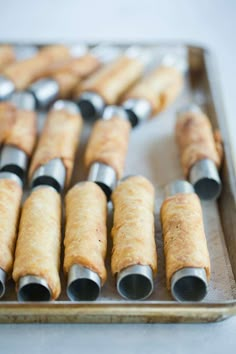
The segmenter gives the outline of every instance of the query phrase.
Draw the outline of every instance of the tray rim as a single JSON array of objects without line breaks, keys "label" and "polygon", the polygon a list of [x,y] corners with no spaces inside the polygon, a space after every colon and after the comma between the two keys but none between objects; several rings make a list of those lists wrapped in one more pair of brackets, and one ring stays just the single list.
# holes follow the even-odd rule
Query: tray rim
[{"label": "tray rim", "polygon": [[[168,301],[146,301],[142,302],[124,301],[82,302],[58,301],[45,303],[41,302],[37,302],[20,303],[16,301],[0,301],[0,323],[5,323],[14,322],[18,323],[43,322],[68,322],[67,318],[72,318],[72,322],[88,323],[133,322],[145,323],[156,322],[166,322],[165,316],[174,322],[212,322],[226,319],[236,314],[236,299],[219,302],[191,303],[179,303]],[[157,41],[153,40],[149,41],[145,40],[115,40],[115,41],[103,39],[94,41],[89,39],[75,40],[62,40],[58,41],[38,41],[35,43],[30,40],[19,41],[15,40],[0,40],[0,44],[7,44],[15,46],[27,45],[38,46],[57,44],[73,45],[79,42],[90,46],[94,46],[100,43],[115,45],[123,47],[132,45],[136,45],[144,47],[171,46],[184,46],[191,50],[201,51],[203,54],[213,102],[217,117],[219,116],[219,112],[224,121],[224,125],[219,126],[223,136],[228,142],[225,148],[225,154],[230,170],[230,187],[235,201],[236,199],[236,169],[232,155],[232,148],[228,125],[225,112],[223,100],[221,93],[221,86],[219,82],[215,85],[210,84],[215,74],[218,79],[218,70],[216,58],[212,51],[207,45],[197,42],[189,42],[178,40],[163,40]],[[123,320],[113,321],[115,317]],[[221,121],[217,118],[218,125]],[[100,320],[103,315],[104,321]]]}]

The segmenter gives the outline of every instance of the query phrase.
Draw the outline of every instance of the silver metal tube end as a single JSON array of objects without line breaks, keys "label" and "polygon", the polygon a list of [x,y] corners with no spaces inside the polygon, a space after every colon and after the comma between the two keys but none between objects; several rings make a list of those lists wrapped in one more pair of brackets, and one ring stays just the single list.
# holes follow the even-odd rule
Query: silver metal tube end
[{"label": "silver metal tube end", "polygon": [[219,197],[221,192],[222,186],[218,171],[213,161],[209,159],[203,159],[194,164],[190,171],[189,180],[193,184],[195,191],[201,199],[206,200],[214,200]]},{"label": "silver metal tube end", "polygon": [[80,96],[77,102],[81,112],[82,116],[86,119],[92,119],[96,118],[101,117],[105,106],[105,103],[101,96],[93,92],[85,92],[80,95]]},{"label": "silver metal tube end", "polygon": [[187,301],[199,301],[203,300],[207,293],[208,283],[205,268],[184,268],[176,272],[175,272],[171,279],[171,291],[173,298],[180,302]]},{"label": "silver metal tube end", "polygon": [[40,108],[45,108],[48,106],[58,97],[59,93],[59,86],[56,80],[50,79],[46,78],[48,79],[41,79],[32,84],[28,89],[29,92],[32,93],[35,99],[37,107]]},{"label": "silver metal tube end", "polygon": [[33,94],[30,92],[16,92],[11,96],[10,101],[19,109],[25,110],[32,111],[35,109],[35,100]]},{"label": "silver metal tube end", "polygon": [[5,286],[7,275],[7,274],[1,267],[0,269],[0,298],[2,298],[5,293]]},{"label": "silver metal tube end", "polygon": [[151,105],[147,100],[143,99],[129,99],[123,103],[123,106],[127,113],[129,117],[132,127],[134,127],[142,122],[148,120],[151,116],[152,112],[152,108]]},{"label": "silver metal tube end", "polygon": [[0,76],[0,101],[8,100],[12,94],[15,90],[15,86],[13,82],[9,79],[3,76]]},{"label": "silver metal tube end", "polygon": [[68,274],[67,291],[68,298],[72,301],[92,301],[96,300],[100,293],[101,289],[101,279],[97,273],[89,269],[84,267],[77,264],[74,264],[70,269]]},{"label": "silver metal tube end", "polygon": [[37,187],[41,185],[45,185],[53,187],[56,191],[60,193],[64,188],[64,186],[66,178],[66,170],[64,165],[61,159],[57,158],[53,159],[46,164],[39,167],[35,172],[32,179],[31,186],[33,188]]},{"label": "silver metal tube end", "polygon": [[15,174],[23,180],[24,178],[25,172],[27,168],[28,162],[28,157],[25,152],[15,147],[9,145],[5,145],[2,150],[0,157],[0,171],[7,172],[11,172]]},{"label": "silver metal tube end", "polygon": [[98,59],[100,63],[106,64],[114,60],[120,56],[121,54],[121,49],[111,44],[100,44],[95,47],[91,49],[90,53],[96,58]]},{"label": "silver metal tube end", "polygon": [[98,162],[93,164],[92,164],[89,170],[88,179],[88,181],[90,181],[94,182],[99,185],[103,191],[106,195],[108,200],[110,199],[110,196],[112,192],[115,188],[117,183],[117,178],[115,170],[111,167],[105,164]]},{"label": "silver metal tube end", "polygon": [[24,60],[31,58],[38,53],[38,48],[36,46],[30,45],[20,45],[22,44],[14,46],[14,50],[17,61]]},{"label": "silver metal tube end", "polygon": [[153,291],[154,286],[153,279],[153,273],[151,267],[146,265],[134,265],[129,267],[128,267],[120,272],[117,276],[117,289],[119,294],[123,297],[127,299],[136,300],[143,300],[149,297]]},{"label": "silver metal tube end", "polygon": [[196,104],[192,103],[187,105],[186,105],[181,108],[177,111],[177,116],[181,116],[180,115],[185,113],[188,112],[198,113],[202,113],[201,107]]},{"label": "silver metal tube end", "polygon": [[129,120],[128,114],[127,113],[123,107],[116,106],[114,105],[109,105],[111,106],[107,106],[104,110],[102,117],[103,120],[107,120],[111,119],[116,116],[120,117],[120,118],[125,120]]},{"label": "silver metal tube end", "polygon": [[173,196],[179,193],[183,193],[186,194],[190,193],[194,193],[194,189],[192,185],[188,182],[184,180],[177,180],[170,183],[165,186],[165,196],[168,197]]},{"label": "silver metal tube end", "polygon": [[6,172],[1,172],[0,170],[0,179],[5,179],[12,180],[19,184],[21,188],[23,187],[23,183],[22,179],[15,174],[16,173]]},{"label": "silver metal tube end", "polygon": [[17,296],[18,297],[18,301],[22,302],[31,301],[50,301],[51,299],[51,291],[45,279],[40,277],[31,275],[26,275],[28,276],[21,277],[19,280]]},{"label": "silver metal tube end", "polygon": [[67,111],[72,114],[76,114],[80,113],[79,109],[76,103],[73,102],[69,100],[57,100],[52,106],[51,110],[62,110],[62,109]]}]

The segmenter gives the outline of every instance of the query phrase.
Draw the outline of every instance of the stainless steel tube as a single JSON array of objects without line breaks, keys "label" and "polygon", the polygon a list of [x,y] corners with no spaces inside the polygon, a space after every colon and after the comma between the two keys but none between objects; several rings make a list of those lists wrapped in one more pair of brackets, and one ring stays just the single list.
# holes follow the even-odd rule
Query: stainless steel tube
[{"label": "stainless steel tube", "polygon": [[18,284],[18,290],[17,294],[18,298],[18,301],[22,302],[33,301],[50,301],[51,299],[51,291],[45,279],[40,277],[31,275],[26,275],[28,276],[21,277]]}]

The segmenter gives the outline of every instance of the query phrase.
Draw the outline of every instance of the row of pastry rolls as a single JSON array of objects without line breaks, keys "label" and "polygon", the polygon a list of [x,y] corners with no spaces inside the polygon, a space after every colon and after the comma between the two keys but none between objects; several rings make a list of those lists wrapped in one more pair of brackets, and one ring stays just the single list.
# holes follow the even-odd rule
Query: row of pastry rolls
[{"label": "row of pastry rolls", "polygon": [[37,185],[32,190],[25,202],[22,209],[22,215],[20,221],[13,273],[13,278],[17,285],[19,299],[24,301],[28,299],[35,300],[44,299],[42,292],[36,292],[37,284],[43,288],[48,290],[48,295],[45,299],[55,299],[59,296],[61,287],[59,275],[61,240],[61,219],[62,207],[60,195],[51,180],[58,178],[58,165],[54,165],[48,169],[45,167],[49,166],[51,161],[58,161],[63,167],[65,177],[61,187],[69,183],[73,166],[75,154],[77,148],[82,127],[82,119],[78,112],[76,106],[67,106],[65,101],[64,107],[59,108],[55,107],[49,113],[32,159],[29,171],[30,180],[32,181],[36,172],[41,171]]}]

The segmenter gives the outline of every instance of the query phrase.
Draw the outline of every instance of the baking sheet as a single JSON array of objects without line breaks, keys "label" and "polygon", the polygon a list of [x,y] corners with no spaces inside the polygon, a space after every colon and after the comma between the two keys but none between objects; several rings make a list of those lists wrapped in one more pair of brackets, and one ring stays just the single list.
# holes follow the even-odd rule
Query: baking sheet
[{"label": "baking sheet", "polygon": [[[176,110],[193,99],[199,103],[203,104],[206,110],[209,98],[207,90],[205,92],[199,77],[199,83],[195,83],[194,91],[190,91],[191,87],[188,78],[186,77],[185,89],[183,93],[173,105],[157,117],[148,122],[141,125],[134,129],[131,134],[128,154],[126,162],[125,175],[136,174],[141,174],[150,179],[155,186],[156,190],[156,234],[158,257],[158,274],[155,284],[155,290],[151,297],[143,302],[148,304],[152,302],[161,303],[164,301],[170,301],[174,303],[165,285],[165,279],[164,260],[162,238],[159,217],[159,211],[163,197],[163,186],[167,183],[178,178],[183,178],[178,156],[178,151],[175,142],[174,134],[175,114]],[[212,272],[208,295],[202,303],[222,303],[236,298],[236,288],[233,274],[225,243],[224,236],[221,225],[218,208],[216,202],[203,202],[204,221],[211,261]],[[76,158],[75,169],[72,180],[72,184],[85,179],[86,175],[83,164],[83,156],[87,138],[93,124],[90,122],[85,124],[79,150]],[[126,303],[116,292],[114,279],[112,278],[109,267],[110,263],[110,252],[111,244],[110,237],[108,234],[109,242],[109,247],[107,259],[108,273],[108,279],[97,302],[100,303],[108,303],[113,300]],[[16,301],[16,295],[13,282],[7,283],[7,291],[1,302],[8,301]],[[180,46],[165,46],[155,46],[154,49],[163,52],[170,49],[173,53],[179,51]],[[69,303],[65,291],[65,279],[62,273],[61,277],[63,290],[58,302]],[[109,206],[109,224],[111,227],[112,219],[111,203]],[[42,127],[44,118],[42,114],[39,115],[39,127]]]}]

